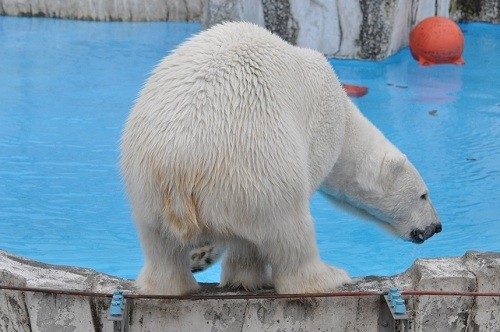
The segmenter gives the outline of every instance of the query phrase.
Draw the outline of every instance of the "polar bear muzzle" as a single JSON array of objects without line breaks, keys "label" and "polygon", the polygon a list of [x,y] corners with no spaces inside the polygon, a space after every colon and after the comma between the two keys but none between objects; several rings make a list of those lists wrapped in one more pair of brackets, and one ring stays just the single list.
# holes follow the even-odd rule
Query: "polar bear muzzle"
[{"label": "polar bear muzzle", "polygon": [[439,224],[432,224],[426,227],[422,230],[423,229],[416,229],[412,230],[410,234],[411,240],[413,242],[419,244],[423,243],[424,241],[433,236],[433,235],[442,231],[442,226],[439,222]]}]

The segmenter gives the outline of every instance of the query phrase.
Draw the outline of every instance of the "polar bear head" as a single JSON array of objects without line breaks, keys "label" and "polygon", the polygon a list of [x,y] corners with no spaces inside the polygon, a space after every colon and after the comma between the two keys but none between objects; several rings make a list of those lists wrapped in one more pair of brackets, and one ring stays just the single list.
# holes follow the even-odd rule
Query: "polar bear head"
[{"label": "polar bear head", "polygon": [[336,205],[350,212],[355,212],[369,218],[386,223],[392,231],[402,238],[417,243],[422,243],[436,233],[440,232],[442,228],[440,221],[429,196],[429,190],[418,172],[405,155],[397,151],[388,152],[377,157],[372,154],[365,155],[356,165],[339,163],[325,180],[322,185],[321,189],[332,201]]}]

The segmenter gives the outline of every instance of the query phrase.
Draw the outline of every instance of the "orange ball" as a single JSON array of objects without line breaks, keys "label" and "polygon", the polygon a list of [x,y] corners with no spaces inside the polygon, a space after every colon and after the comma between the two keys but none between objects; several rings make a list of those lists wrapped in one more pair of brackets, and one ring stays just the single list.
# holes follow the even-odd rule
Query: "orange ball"
[{"label": "orange ball", "polygon": [[462,53],[464,48],[464,38],[462,32],[457,24],[450,19],[443,17],[436,16],[427,18],[422,21],[411,31],[409,43],[412,56],[419,61],[419,65],[427,65],[451,63],[452,64],[463,64],[465,63],[462,57]]}]

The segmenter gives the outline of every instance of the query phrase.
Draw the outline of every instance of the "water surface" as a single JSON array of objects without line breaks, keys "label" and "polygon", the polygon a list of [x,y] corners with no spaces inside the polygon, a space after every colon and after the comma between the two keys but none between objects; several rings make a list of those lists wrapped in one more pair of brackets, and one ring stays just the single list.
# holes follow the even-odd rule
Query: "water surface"
[{"label": "water surface", "polygon": [[[197,23],[111,23],[29,18],[0,17],[0,248],[21,255],[48,263],[83,266],[123,277],[135,278],[142,264],[142,254],[118,172],[118,140],[127,114],[143,83],[157,62],[183,40],[202,29]],[[499,65],[500,25],[462,24],[466,43],[464,55],[466,66],[446,65],[421,68],[406,48],[383,62],[331,60],[342,82],[369,86],[369,94],[355,101],[365,115],[383,131],[409,158],[419,170],[429,186],[434,203],[442,219],[443,232],[419,246],[394,238],[376,225],[335,210],[319,193],[312,198],[311,207],[316,223],[317,239],[323,259],[346,269],[353,275],[389,275],[405,271],[417,257],[458,256],[469,250],[500,251],[500,100]],[[220,270],[219,266],[198,275],[201,281],[218,281]]]}]

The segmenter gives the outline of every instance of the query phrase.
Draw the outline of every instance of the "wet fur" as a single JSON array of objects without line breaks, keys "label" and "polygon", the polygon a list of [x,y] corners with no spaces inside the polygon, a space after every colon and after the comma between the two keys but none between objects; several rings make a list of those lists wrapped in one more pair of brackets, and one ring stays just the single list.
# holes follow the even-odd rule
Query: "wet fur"
[{"label": "wet fur", "polygon": [[[226,247],[222,268],[221,285],[252,290],[273,285],[279,293],[311,293],[329,291],[351,280],[345,271],[325,264],[320,260],[309,204],[310,197],[320,187],[332,197],[373,206],[387,222],[394,222],[395,212],[416,215],[398,225],[401,235],[430,221],[417,217],[424,207],[405,202],[401,207],[397,197],[426,189],[421,178],[404,156],[364,117],[349,99],[324,56],[317,52],[292,46],[264,29],[248,23],[225,23],[203,32],[184,43],[158,65],[142,91],[127,121],[121,141],[121,167],[145,257],[145,264],[136,282],[144,293],[183,294],[196,291],[198,286],[191,272],[193,265],[192,246],[209,241]],[[400,194],[390,183],[401,183],[407,191]]]}]

